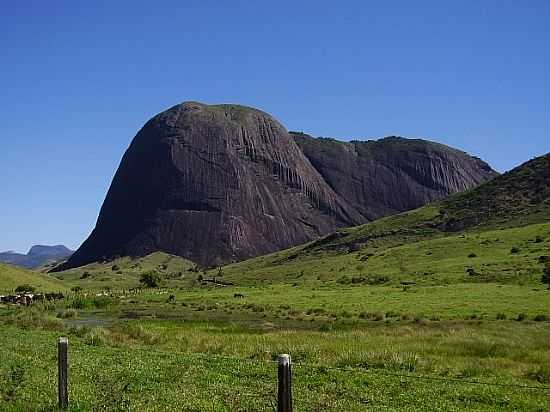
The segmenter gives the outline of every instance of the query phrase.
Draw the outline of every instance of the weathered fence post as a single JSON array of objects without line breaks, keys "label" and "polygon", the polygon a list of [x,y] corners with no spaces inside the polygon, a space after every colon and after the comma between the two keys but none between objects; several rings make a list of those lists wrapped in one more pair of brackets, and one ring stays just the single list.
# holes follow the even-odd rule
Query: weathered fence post
[{"label": "weathered fence post", "polygon": [[68,337],[60,337],[58,343],[58,401],[60,409],[68,409]]},{"label": "weathered fence post", "polygon": [[291,357],[287,354],[283,354],[278,357],[278,403],[277,412],[293,412],[292,397],[292,382],[291,361]]}]

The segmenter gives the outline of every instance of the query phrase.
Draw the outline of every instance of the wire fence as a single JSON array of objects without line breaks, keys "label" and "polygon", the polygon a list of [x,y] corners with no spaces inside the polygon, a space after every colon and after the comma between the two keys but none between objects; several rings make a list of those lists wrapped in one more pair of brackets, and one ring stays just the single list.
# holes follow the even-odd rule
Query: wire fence
[{"label": "wire fence", "polygon": [[[412,379],[444,382],[449,383],[477,385],[505,387],[529,390],[533,390],[550,391],[550,386],[538,385],[537,386],[512,383],[492,382],[451,377],[434,376],[393,372],[382,368],[371,368],[359,365],[342,367],[324,365],[316,363],[301,362],[292,362],[292,368],[328,370],[350,373],[373,374],[381,375],[406,379]],[[256,364],[263,363],[273,365],[277,365],[278,361],[265,359],[257,359],[206,353],[186,353],[186,355],[209,360],[225,360],[235,362],[244,362]]]},{"label": "wire fence", "polygon": [[[335,366],[303,361],[292,363],[289,355],[279,355],[277,359],[247,358],[208,353],[180,353],[157,351],[160,356],[169,358],[171,364],[178,364],[184,359],[196,367],[184,373],[189,376],[202,370],[208,369],[208,364],[222,366],[219,371],[229,371],[243,377],[247,375],[256,376],[265,382],[253,391],[238,387],[231,395],[235,399],[245,398],[260,401],[279,412],[293,412],[293,376],[297,384],[295,390],[301,406],[304,403],[304,392],[315,392],[318,382],[311,379],[319,374],[325,374],[329,371],[345,374],[365,375],[370,377],[369,383],[374,383],[379,390],[391,381],[385,381],[383,377],[399,378],[402,384],[404,380],[439,382],[449,385],[470,385],[518,390],[535,391],[546,394],[550,390],[550,386],[540,385],[532,385],[510,382],[492,382],[487,380],[467,379],[456,377],[434,376],[412,373],[407,373],[362,365]],[[60,409],[67,409],[69,401],[69,387],[70,375],[68,338],[60,338],[58,342],[58,404]],[[374,399],[380,394],[370,388],[363,391],[360,386],[347,393],[344,388],[351,388],[345,384],[341,389],[348,401],[364,402]],[[339,380],[335,375],[328,378],[340,384],[354,380]],[[452,389],[455,394],[463,389]],[[277,392],[273,392],[275,382],[277,386]],[[277,374],[270,372],[277,370]],[[127,383],[125,390],[131,383]]]}]

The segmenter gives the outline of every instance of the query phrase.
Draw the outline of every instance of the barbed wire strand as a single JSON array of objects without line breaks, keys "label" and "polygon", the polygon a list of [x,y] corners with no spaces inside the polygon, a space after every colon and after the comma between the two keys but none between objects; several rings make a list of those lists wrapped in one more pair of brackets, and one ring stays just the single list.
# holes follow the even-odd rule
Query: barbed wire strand
[{"label": "barbed wire strand", "polygon": [[[454,383],[479,385],[505,387],[532,390],[550,391],[550,386],[535,386],[509,383],[487,382],[474,380],[470,380],[458,378],[450,378],[422,375],[415,375],[390,372],[384,369],[365,368],[360,366],[338,367],[302,362],[293,362],[292,366],[296,368],[310,368],[331,370],[350,373],[360,373],[369,374],[369,373],[409,379],[427,380]],[[277,364],[278,362],[274,360],[243,358],[216,354],[198,353],[186,354],[206,359],[229,360],[235,362],[245,362],[257,364],[261,363],[272,364]]]}]

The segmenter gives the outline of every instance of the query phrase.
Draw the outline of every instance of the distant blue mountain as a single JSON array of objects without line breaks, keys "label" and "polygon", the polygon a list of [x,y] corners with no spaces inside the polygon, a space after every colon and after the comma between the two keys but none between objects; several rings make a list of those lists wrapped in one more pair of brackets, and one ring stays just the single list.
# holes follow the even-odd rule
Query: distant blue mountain
[{"label": "distant blue mountain", "polygon": [[73,251],[62,245],[51,246],[41,245],[36,245],[31,247],[31,248],[27,254],[16,253],[11,251],[0,253],[0,262],[6,263],[26,268],[33,269],[41,266],[47,263],[59,261],[67,258],[72,255]]}]

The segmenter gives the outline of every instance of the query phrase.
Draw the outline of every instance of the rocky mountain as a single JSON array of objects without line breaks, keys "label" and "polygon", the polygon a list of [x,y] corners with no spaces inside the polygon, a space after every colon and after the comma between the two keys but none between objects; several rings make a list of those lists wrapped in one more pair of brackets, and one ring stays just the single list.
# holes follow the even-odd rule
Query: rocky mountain
[{"label": "rocky mountain", "polygon": [[0,253],[0,262],[6,263],[31,269],[36,268],[50,262],[58,261],[68,257],[74,252],[62,245],[50,246],[40,245],[36,245],[31,248],[27,254],[22,254],[9,251]]},{"label": "rocky mountain", "polygon": [[402,211],[474,186],[496,175],[487,164],[462,152],[431,142],[391,138],[376,142],[346,143],[316,139],[303,135],[291,134],[273,117],[256,109],[235,105],[210,105],[188,102],[173,107],[149,120],[137,134],[124,156],[102,207],[97,224],[91,235],[67,263],[56,269],[61,270],[123,255],[142,256],[158,250],[181,256],[205,266],[215,265],[265,254],[309,241],[341,227],[360,224],[384,215]]},{"label": "rocky mountain", "polygon": [[371,220],[419,207],[429,202],[444,198],[454,193],[464,191],[498,175],[488,164],[463,152],[438,143],[417,139],[407,139],[400,137],[388,137],[380,140],[343,142],[332,139],[314,138],[306,134],[291,132],[293,137],[312,164],[330,186],[367,220]]}]

